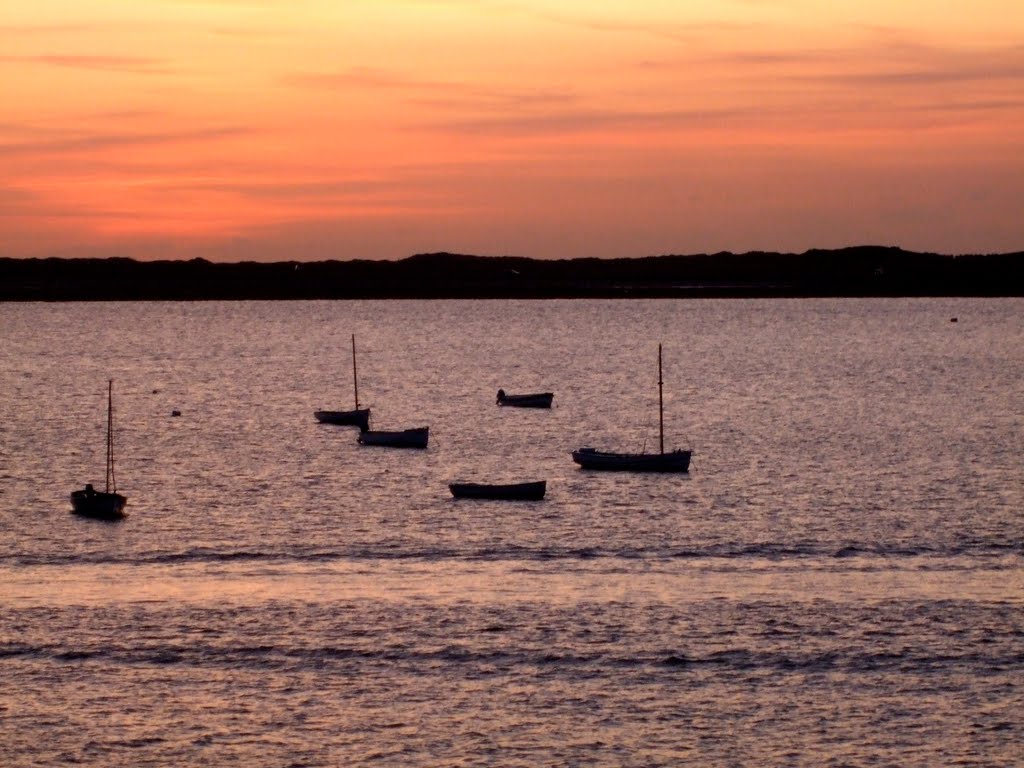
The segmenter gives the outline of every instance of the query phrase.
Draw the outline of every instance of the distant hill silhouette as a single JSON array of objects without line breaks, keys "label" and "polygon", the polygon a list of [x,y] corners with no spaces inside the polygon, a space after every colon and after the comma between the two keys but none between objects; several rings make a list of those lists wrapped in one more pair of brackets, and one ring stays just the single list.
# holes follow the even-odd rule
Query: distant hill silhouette
[{"label": "distant hill silhouette", "polygon": [[834,250],[811,250],[801,254],[760,252],[654,256],[645,258],[548,260],[514,257],[487,257],[446,253],[419,254],[399,261],[354,261],[213,263],[199,258],[188,261],[138,261],[126,258],[98,259],[0,259],[0,300],[150,300],[466,298],[711,297],[909,296],[1024,296],[1024,253],[955,256],[905,251],[897,247],[861,246]]}]

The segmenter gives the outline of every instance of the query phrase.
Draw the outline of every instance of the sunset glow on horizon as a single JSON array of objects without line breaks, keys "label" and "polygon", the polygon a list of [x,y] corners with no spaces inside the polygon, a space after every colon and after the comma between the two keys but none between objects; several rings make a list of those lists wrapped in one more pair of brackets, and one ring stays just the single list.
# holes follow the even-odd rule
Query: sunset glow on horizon
[{"label": "sunset glow on horizon", "polygon": [[287,260],[397,258],[428,251],[563,258],[759,250],[794,251],[868,243],[947,253],[1024,250],[1024,4],[1014,0],[825,3],[800,0],[541,2],[534,0],[121,0],[42,0],[8,6],[0,17],[0,178],[0,257],[127,256],[140,259]]}]

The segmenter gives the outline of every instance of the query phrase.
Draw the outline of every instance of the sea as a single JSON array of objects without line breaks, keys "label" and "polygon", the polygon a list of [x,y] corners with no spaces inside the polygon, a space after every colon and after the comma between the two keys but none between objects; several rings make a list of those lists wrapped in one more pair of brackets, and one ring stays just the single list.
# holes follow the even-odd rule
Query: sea
[{"label": "sea", "polygon": [[[0,766],[29,766],[1024,766],[1024,299],[894,298],[882,299],[4,303],[0,316]],[[659,447],[658,344],[663,348],[664,448],[694,451],[688,475],[581,471],[570,458],[576,447],[652,453]],[[359,397],[377,430],[430,426],[426,451],[359,446],[355,429],[318,424],[313,411],[354,407],[351,337],[356,341]],[[108,379],[113,381],[116,487],[129,498],[126,520],[106,522],[72,516],[68,494],[86,483],[103,486]],[[513,482],[544,479],[548,495],[540,502],[455,500],[450,481]],[[555,393],[551,410],[496,407],[496,390]]]}]

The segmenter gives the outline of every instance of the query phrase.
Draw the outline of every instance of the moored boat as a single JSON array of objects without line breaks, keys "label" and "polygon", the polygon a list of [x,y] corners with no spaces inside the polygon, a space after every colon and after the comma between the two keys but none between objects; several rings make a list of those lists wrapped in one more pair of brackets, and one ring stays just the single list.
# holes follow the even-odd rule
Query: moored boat
[{"label": "moored boat", "polygon": [[368,430],[370,409],[368,408],[345,411],[328,411],[318,410],[313,413],[318,422],[322,423],[335,425],[358,426]]},{"label": "moored boat", "polygon": [[361,430],[357,440],[361,445],[404,448],[426,449],[428,445],[429,433],[429,427],[416,428],[394,431],[372,430]]},{"label": "moored boat", "polygon": [[542,500],[546,491],[546,481],[527,482],[506,484],[458,483],[449,483],[449,488],[454,498],[492,499],[499,500]]},{"label": "moored boat", "polygon": [[607,452],[588,447],[581,448],[572,452],[573,461],[583,469],[606,471],[618,471],[680,473],[688,472],[692,451],[679,449],[668,452],[664,450],[663,382],[662,377],[662,347],[659,343],[658,350],[659,433],[659,452],[655,454]]},{"label": "moored boat", "polygon": [[552,392],[521,394],[506,394],[503,389],[498,389],[496,404],[503,406],[530,408],[551,408],[553,397],[554,396]]},{"label": "moored boat", "polygon": [[73,513],[81,516],[102,519],[119,519],[125,516],[124,509],[128,500],[124,495],[117,493],[114,460],[114,443],[112,393],[112,379],[108,383],[108,410],[106,444],[106,480],[105,491],[96,491],[92,484],[86,484],[84,489],[73,491],[70,495]]},{"label": "moored boat", "polygon": [[364,430],[368,429],[370,412],[370,408],[360,408],[358,393],[355,338],[353,333],[351,337],[353,378],[355,409],[338,411],[324,410],[314,411],[314,415],[318,422],[333,425],[357,426]]},{"label": "moored boat", "polygon": [[642,454],[607,452],[588,447],[584,447],[572,452],[572,459],[584,469],[612,471],[661,472],[688,472],[692,451],[680,449],[665,453]]},{"label": "moored boat", "polygon": [[96,491],[91,484],[87,484],[85,489],[73,491],[70,496],[74,514],[81,516],[102,519],[119,519],[125,516],[126,497],[115,492],[105,491]]}]

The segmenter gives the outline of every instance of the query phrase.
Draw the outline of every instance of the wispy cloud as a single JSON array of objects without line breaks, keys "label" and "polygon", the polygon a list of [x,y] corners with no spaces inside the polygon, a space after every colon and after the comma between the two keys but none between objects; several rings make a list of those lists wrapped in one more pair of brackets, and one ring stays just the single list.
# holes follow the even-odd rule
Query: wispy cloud
[{"label": "wispy cloud", "polygon": [[157,132],[98,132],[67,134],[39,140],[28,140],[0,143],[0,156],[11,155],[21,156],[84,152],[104,149],[204,141],[232,138],[248,133],[250,129],[233,126],[223,126],[200,129]]},{"label": "wispy cloud", "polygon": [[36,204],[39,199],[39,196],[27,190],[8,186],[0,186],[0,217],[8,217],[19,216]]},{"label": "wispy cloud", "polygon": [[791,79],[854,87],[919,86],[1004,81],[1015,83],[1024,83],[1024,63],[1004,67],[980,68],[974,67],[908,66],[888,68],[875,71],[867,71],[844,73],[827,73],[793,76]]},{"label": "wispy cloud", "polygon": [[818,116],[847,112],[852,122],[874,116],[932,112],[938,120],[970,119],[973,112],[1019,112],[1024,101],[1024,46],[995,47],[974,49],[929,45],[894,38],[887,30],[883,36],[861,46],[827,48],[739,50],[714,54],[703,53],[639,62],[636,68],[664,81],[676,75],[681,83],[694,74],[705,85],[714,83],[717,95],[768,117],[775,108],[788,109],[794,118],[814,110]]},{"label": "wispy cloud", "polygon": [[[750,51],[742,51],[703,58],[706,64],[729,64],[750,68],[755,75],[759,69],[772,77],[853,86],[926,85],[975,81],[1024,81],[1024,46],[978,49],[943,47],[907,43],[898,45],[867,45],[857,48]],[[672,67],[679,67],[683,62],[662,62]]]},{"label": "wispy cloud", "polygon": [[188,6],[222,6],[234,8],[256,8],[260,9],[273,8],[285,8],[290,10],[302,4],[294,0],[163,0],[164,3]]},{"label": "wispy cloud", "polygon": [[469,110],[477,109],[545,107],[574,102],[578,97],[572,90],[551,87],[523,88],[507,88],[465,81],[437,80],[424,79],[396,71],[369,67],[358,67],[338,72],[316,72],[294,73],[284,76],[284,82],[289,85],[330,90],[362,90],[399,93],[415,104],[437,108]]},{"label": "wispy cloud", "polygon": [[290,181],[230,178],[203,178],[181,179],[160,185],[166,189],[194,192],[223,192],[256,199],[276,199],[294,202],[298,199],[340,199],[354,197],[360,198],[395,190],[398,186],[396,182],[364,179],[315,181]]},{"label": "wispy cloud", "polygon": [[[761,26],[755,22],[744,23],[712,20],[677,22],[661,18],[652,18],[638,21],[643,7],[637,6],[629,16],[592,13],[575,13],[550,9],[542,4],[479,0],[406,0],[409,4],[465,6],[477,11],[521,16],[551,24],[604,34],[638,34],[680,42],[688,42],[710,35],[744,32]],[[600,4],[595,4],[593,8],[601,8]]]},{"label": "wispy cloud", "polygon": [[[421,130],[482,137],[516,139],[559,139],[616,134],[634,142],[650,135],[716,131],[725,136],[727,131],[795,130],[800,131],[847,130],[863,127],[889,131],[913,126],[922,129],[970,121],[982,113],[1002,112],[1020,114],[1024,109],[1024,99],[935,100],[911,103],[877,100],[861,103],[859,111],[854,116],[848,103],[828,96],[800,103],[770,106],[754,103],[729,107],[664,110],[626,110],[570,109],[529,114],[509,114],[490,117],[443,120],[419,123],[415,127]],[[902,122],[895,121],[897,115],[903,115]],[[882,115],[889,115],[886,121],[879,121]]]},{"label": "wispy cloud", "polygon": [[411,90],[422,91],[426,90],[447,91],[466,87],[464,85],[447,81],[421,79],[393,71],[369,67],[356,67],[341,71],[297,72],[285,75],[282,79],[284,84],[324,89],[342,89],[357,88],[379,90]]},{"label": "wispy cloud", "polygon": [[0,24],[0,35],[21,37],[39,35],[48,35],[56,33],[75,32],[81,32],[95,28],[85,24],[34,24],[4,25]]},{"label": "wispy cloud", "polygon": [[609,130],[643,132],[702,127],[722,127],[735,120],[762,112],[740,107],[733,108],[635,111],[625,110],[574,109],[525,115],[510,114],[505,116],[424,123],[419,126],[424,129],[478,135],[490,135],[510,137],[541,136],[562,136],[574,134],[601,133]]},{"label": "wispy cloud", "polygon": [[680,42],[690,42],[711,36],[719,36],[723,34],[748,32],[762,25],[755,23],[739,23],[722,21],[678,22],[655,21],[639,22],[623,18],[617,18],[563,14],[562,13],[532,10],[531,15],[535,18],[549,22],[600,33],[613,34],[638,34]]},{"label": "wispy cloud", "polygon": [[37,55],[0,55],[0,64],[29,64],[89,70],[128,72],[135,74],[167,74],[172,71],[165,60],[147,57],[96,55],[41,54]]}]

